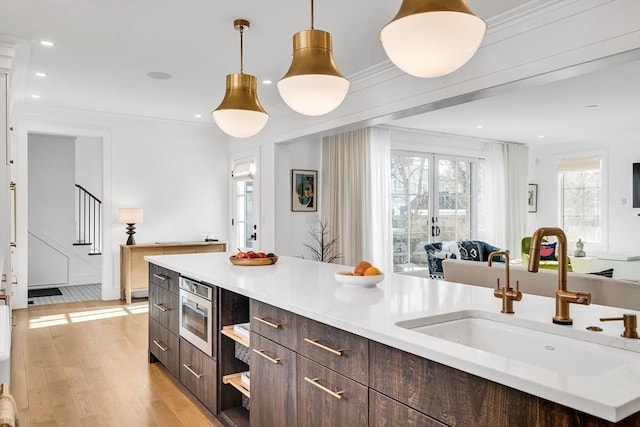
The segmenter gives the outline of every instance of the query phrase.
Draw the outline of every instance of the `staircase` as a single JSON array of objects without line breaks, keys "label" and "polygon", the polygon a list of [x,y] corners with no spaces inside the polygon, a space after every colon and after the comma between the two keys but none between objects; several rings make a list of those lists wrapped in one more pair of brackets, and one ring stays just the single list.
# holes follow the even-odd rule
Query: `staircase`
[{"label": "staircase", "polygon": [[77,246],[89,246],[89,255],[102,255],[102,202],[83,187],[81,185],[75,184],[76,191],[78,214],[78,227],[76,233],[76,242],[72,245]]}]

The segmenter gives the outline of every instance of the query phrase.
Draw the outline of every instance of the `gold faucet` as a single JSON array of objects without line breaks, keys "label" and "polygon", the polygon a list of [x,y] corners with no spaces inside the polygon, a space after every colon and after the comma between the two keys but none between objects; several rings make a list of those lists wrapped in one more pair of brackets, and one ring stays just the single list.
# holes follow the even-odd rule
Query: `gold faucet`
[{"label": "gold faucet", "polygon": [[506,283],[505,288],[500,288],[500,278],[497,279],[497,285],[494,291],[494,297],[502,299],[502,313],[514,313],[513,308],[513,301],[521,301],[522,295],[519,289],[519,282],[517,281],[515,290],[510,287],[509,253],[505,251],[496,251],[490,253],[488,257],[488,266],[491,267],[493,258],[499,256],[505,257]]},{"label": "gold faucet", "polygon": [[634,314],[623,314],[623,317],[605,318],[600,318],[600,321],[623,321],[624,331],[621,336],[626,338],[639,339],[640,337],[637,331],[637,316]]},{"label": "gold faucet", "polygon": [[571,303],[586,305],[590,305],[591,294],[567,290],[567,241],[566,236],[562,229],[553,227],[547,228],[542,227],[536,230],[532,235],[530,248],[528,270],[530,272],[537,272],[539,268],[540,254],[540,249],[543,237],[554,236],[557,238],[558,251],[558,287],[556,291],[556,310],[553,319],[553,323],[564,325],[572,325],[573,321],[570,316],[569,305]]}]

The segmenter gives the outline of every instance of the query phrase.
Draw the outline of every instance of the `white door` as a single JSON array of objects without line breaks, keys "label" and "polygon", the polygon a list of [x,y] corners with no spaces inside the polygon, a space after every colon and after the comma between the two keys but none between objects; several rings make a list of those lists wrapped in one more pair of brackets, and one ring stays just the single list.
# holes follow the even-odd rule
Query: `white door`
[{"label": "white door", "polygon": [[259,241],[260,236],[259,223],[259,184],[257,179],[258,175],[258,157],[257,152],[239,157],[232,161],[232,204],[230,250],[257,250],[260,248]]}]

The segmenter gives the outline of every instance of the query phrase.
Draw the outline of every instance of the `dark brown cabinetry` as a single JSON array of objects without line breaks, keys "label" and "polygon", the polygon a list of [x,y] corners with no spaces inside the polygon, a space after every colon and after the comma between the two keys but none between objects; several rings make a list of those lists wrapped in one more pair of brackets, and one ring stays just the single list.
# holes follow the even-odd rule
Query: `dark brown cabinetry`
[{"label": "dark brown cabinetry", "polygon": [[251,407],[251,425],[259,427],[286,426],[291,427],[297,426],[296,375],[296,353],[252,331],[251,338],[251,388],[252,392]]},{"label": "dark brown cabinetry", "polygon": [[[178,326],[179,319],[178,304],[178,276],[174,272],[152,265],[153,274],[149,274],[149,358],[150,362],[160,361],[173,375],[178,376],[179,372],[179,349]],[[163,278],[161,280],[153,275]]]},{"label": "dark brown cabinetry", "polygon": [[180,359],[179,378],[181,383],[189,390],[208,408],[212,411],[216,409],[217,385],[216,364],[214,360],[210,358],[181,337],[180,342]]},{"label": "dark brown cabinetry", "polygon": [[369,427],[391,427],[395,426],[414,427],[443,427],[447,426],[407,406],[385,396],[371,389],[369,395]]},{"label": "dark brown cabinetry", "polygon": [[338,425],[356,427],[368,425],[368,391],[367,387],[317,363],[303,356],[298,355],[297,361],[298,383],[298,426],[324,426],[328,427]]}]

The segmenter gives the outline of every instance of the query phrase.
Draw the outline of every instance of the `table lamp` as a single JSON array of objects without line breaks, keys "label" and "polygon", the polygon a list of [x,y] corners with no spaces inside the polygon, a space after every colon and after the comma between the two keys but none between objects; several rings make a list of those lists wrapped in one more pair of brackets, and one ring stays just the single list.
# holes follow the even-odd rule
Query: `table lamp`
[{"label": "table lamp", "polygon": [[136,245],[135,240],[133,236],[135,233],[135,224],[143,223],[143,210],[139,208],[120,208],[118,216],[118,222],[127,224],[126,232],[129,236],[126,245]]}]

